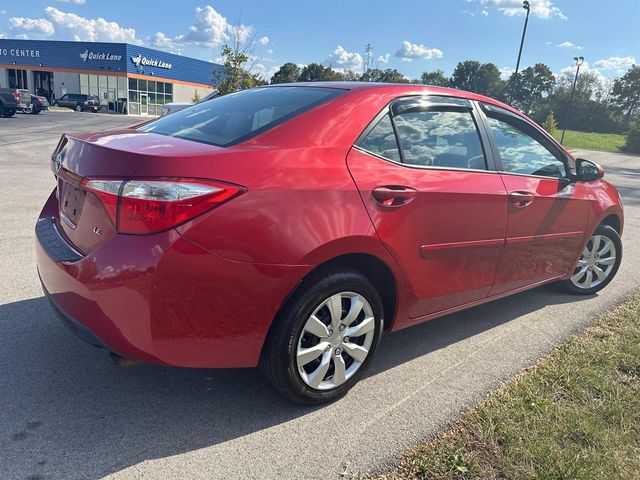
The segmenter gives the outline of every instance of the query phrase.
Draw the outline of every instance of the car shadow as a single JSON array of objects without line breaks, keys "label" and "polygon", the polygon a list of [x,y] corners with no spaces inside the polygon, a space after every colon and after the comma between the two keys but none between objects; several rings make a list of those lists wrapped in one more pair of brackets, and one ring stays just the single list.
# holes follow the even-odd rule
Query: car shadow
[{"label": "car shadow", "polygon": [[[129,369],[121,369],[112,364],[105,352],[83,343],[61,325],[44,297],[0,305],[0,323],[3,333],[0,338],[0,421],[3,426],[0,436],[0,456],[4,478],[32,478],[101,477],[147,460],[166,457],[218,444],[279,425],[316,411],[323,407],[302,407],[289,403],[267,384],[256,369],[218,370],[184,369],[145,365]],[[384,336],[383,342],[367,376],[373,376],[391,368],[504,324],[548,305],[576,301],[582,298],[561,294],[549,287],[542,287]]]}]

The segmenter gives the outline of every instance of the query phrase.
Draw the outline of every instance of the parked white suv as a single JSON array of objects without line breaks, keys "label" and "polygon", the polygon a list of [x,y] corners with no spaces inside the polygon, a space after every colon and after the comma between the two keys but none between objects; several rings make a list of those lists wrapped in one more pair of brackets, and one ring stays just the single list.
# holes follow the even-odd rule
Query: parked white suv
[{"label": "parked white suv", "polygon": [[[193,105],[193,103],[185,102],[174,102],[165,104],[162,108],[161,116],[165,116],[167,115],[183,109],[189,106]],[[213,91],[198,102],[196,103],[201,103],[220,96],[220,95],[217,91]]]}]

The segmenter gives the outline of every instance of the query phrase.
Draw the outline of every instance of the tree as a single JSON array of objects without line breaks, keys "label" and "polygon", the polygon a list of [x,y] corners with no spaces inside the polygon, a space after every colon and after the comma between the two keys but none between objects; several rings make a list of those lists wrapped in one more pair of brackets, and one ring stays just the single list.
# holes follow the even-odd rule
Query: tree
[{"label": "tree", "polygon": [[301,74],[301,70],[299,66],[294,63],[289,62],[282,65],[276,73],[272,76],[271,80],[271,84],[292,83],[297,82]]},{"label": "tree", "polygon": [[192,103],[199,103],[201,99],[201,98],[197,90],[198,89],[194,90],[194,95],[192,98]]},{"label": "tree", "polygon": [[640,66],[632,65],[628,71],[621,77],[615,80],[611,94],[611,101],[616,106],[624,113],[627,126],[633,117],[640,112]]},{"label": "tree", "polygon": [[336,80],[337,72],[333,71],[330,67],[326,67],[320,64],[316,63],[311,63],[303,68],[300,74],[298,81],[303,82],[307,82],[330,81]]},{"label": "tree", "polygon": [[555,77],[549,67],[542,63],[538,63],[532,67],[528,67],[517,74],[513,73],[509,80],[509,90],[512,92],[510,96],[512,104],[527,114],[530,115],[534,109],[541,109],[543,100],[549,96],[553,91],[556,81]]},{"label": "tree", "polygon": [[445,87],[447,87],[450,85],[450,80],[444,76],[444,72],[441,70],[437,70],[432,72],[423,72],[420,78],[420,84]]},{"label": "tree", "polygon": [[622,151],[632,153],[640,154],[640,128],[636,127],[637,128],[633,128],[628,132],[625,144],[621,148]]},{"label": "tree", "polygon": [[366,82],[398,83],[409,83],[409,80],[403,75],[395,69],[388,69],[382,70],[377,68],[373,68],[368,70],[361,76],[360,80]]},{"label": "tree", "polygon": [[231,44],[224,44],[221,48],[221,53],[223,68],[222,72],[215,70],[213,74],[213,84],[222,95],[239,91],[255,87],[266,83],[259,74],[254,72],[255,68],[260,63],[260,58],[254,55],[255,48],[258,42],[256,32],[249,36],[244,35],[241,29],[234,29]]},{"label": "tree", "polygon": [[542,124],[542,126],[547,132],[551,134],[556,130],[557,130],[557,123],[552,111],[547,116],[545,120]]},{"label": "tree", "polygon": [[499,99],[503,98],[505,90],[505,83],[500,77],[500,72],[497,66],[492,63],[483,64],[477,61],[468,60],[463,62],[458,63],[453,73],[450,84],[454,88],[465,90],[495,98]]}]

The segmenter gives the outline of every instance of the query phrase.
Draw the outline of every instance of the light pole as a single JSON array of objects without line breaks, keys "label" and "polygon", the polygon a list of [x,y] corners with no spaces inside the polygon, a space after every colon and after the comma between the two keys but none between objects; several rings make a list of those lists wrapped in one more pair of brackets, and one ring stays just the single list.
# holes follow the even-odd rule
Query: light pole
[{"label": "light pole", "polygon": [[[527,27],[530,10],[530,5],[529,1],[525,0],[523,3],[522,8],[526,10],[526,14],[523,32],[520,44],[519,50],[515,72],[514,79],[514,86],[513,84],[514,92],[517,88],[518,74],[522,51],[526,34]],[[510,97],[510,102],[513,96],[513,91]]]},{"label": "light pole", "polygon": [[577,66],[576,72],[572,88],[569,104],[565,107],[565,111],[563,116],[564,120],[563,130],[560,142],[562,145],[563,143],[566,130],[566,122],[567,118],[568,106],[572,104],[574,98],[575,90],[579,73],[580,68],[584,61],[585,60],[583,56],[578,57],[574,57],[573,61],[574,60]]}]

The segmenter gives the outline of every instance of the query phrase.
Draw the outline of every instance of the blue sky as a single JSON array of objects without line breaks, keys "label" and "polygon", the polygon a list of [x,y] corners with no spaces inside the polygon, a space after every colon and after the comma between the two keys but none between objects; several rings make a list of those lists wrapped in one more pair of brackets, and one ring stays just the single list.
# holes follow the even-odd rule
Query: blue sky
[{"label": "blue sky", "polygon": [[[238,0],[202,1],[182,0],[173,2],[138,0],[23,0],[19,2],[4,2],[0,10],[0,38],[16,38],[111,41],[126,41],[208,60],[217,59],[220,46],[235,32],[245,35],[255,35],[259,60],[257,68],[268,77],[282,63],[290,61],[300,64],[316,62],[338,68],[361,71],[365,45],[370,42],[374,53],[374,62],[381,68],[396,68],[410,78],[417,78],[422,71],[440,69],[449,75],[459,60],[471,59],[495,63],[505,74],[514,68],[524,19],[521,0],[370,0],[278,1]],[[585,68],[607,78],[617,77],[640,58],[640,0],[530,0],[532,8],[522,62],[523,67],[539,62],[547,63],[556,74],[571,66],[573,56],[583,55],[587,60]]]}]

